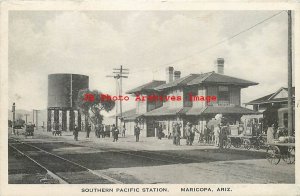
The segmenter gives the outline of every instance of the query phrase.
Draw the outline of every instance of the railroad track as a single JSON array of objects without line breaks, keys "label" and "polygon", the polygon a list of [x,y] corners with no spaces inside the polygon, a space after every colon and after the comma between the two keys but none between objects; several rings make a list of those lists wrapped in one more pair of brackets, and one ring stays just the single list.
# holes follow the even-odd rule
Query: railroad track
[{"label": "railroad track", "polygon": [[[117,149],[112,150],[105,147],[100,149],[102,150],[100,151],[114,153],[127,156],[128,157],[134,157],[151,161],[158,162],[166,164],[182,164],[183,162],[182,160],[185,159],[184,163],[185,162],[196,161],[194,160],[193,160],[177,156],[170,155],[157,153],[154,153],[141,150],[142,151],[124,151]],[[40,152],[42,152],[52,156],[52,157],[71,163],[74,167],[74,165],[86,170],[87,171],[91,173],[99,176],[99,172],[99,170],[96,172],[88,168],[73,161],[67,159],[58,155],[45,150],[34,145],[36,143],[34,142],[23,142],[18,140],[14,138],[9,138],[13,140],[15,144],[22,144],[38,150]],[[68,178],[65,177],[53,170],[51,167],[42,165],[46,163],[40,163],[29,155],[24,153],[25,152],[19,152],[26,156],[31,160],[42,167],[47,170],[47,173],[51,174],[52,177],[60,181],[60,183],[73,183],[68,181]],[[114,179],[103,174],[100,177],[104,178],[113,183],[119,184],[123,183],[118,180]],[[83,145],[85,146],[82,147],[85,147],[99,150],[99,148],[92,147]],[[181,159],[181,161],[178,161],[178,159]],[[20,151],[19,148],[18,151]],[[48,143],[50,142],[45,142]],[[47,165],[49,164],[48,162]]]},{"label": "railroad track", "polygon": [[[151,152],[143,150],[129,151],[125,151],[121,149],[110,149],[102,145],[97,148],[97,147],[82,145],[84,147],[99,150],[99,147],[101,147],[101,151],[115,153],[124,155],[132,157],[137,157],[149,160],[163,162],[167,164],[179,164],[196,162],[200,161],[198,159],[190,158],[184,156],[172,155],[164,153],[158,152]],[[59,159],[66,162],[72,166],[76,166],[85,171],[91,174],[95,174],[97,176],[101,179],[107,180],[107,183],[122,184],[120,181],[112,178],[103,174],[99,174],[99,171],[96,172],[84,166],[62,157],[40,148],[34,145],[36,143],[25,143],[21,141],[14,139],[17,143],[26,145],[36,149],[51,156]],[[52,170],[48,165],[41,165],[49,171],[48,173],[56,175],[55,178],[60,180],[61,183],[74,183],[67,178],[69,177],[64,177],[62,174]],[[222,172],[215,169],[201,168],[201,170],[205,170],[208,172],[215,173]],[[190,167],[197,169],[200,167],[192,164]],[[239,178],[242,176],[233,174],[233,176]],[[82,182],[86,184],[86,181]],[[42,164],[37,161],[39,164]]]},{"label": "railroad track", "polygon": [[[48,175],[62,184],[82,184],[86,183],[93,184],[93,183],[98,184],[123,184],[122,182],[108,176],[97,171],[97,172],[77,163],[45,150],[30,144],[20,141],[16,139],[9,138],[15,142],[9,143],[9,147],[10,147],[23,156],[30,160],[41,168],[46,171]],[[27,148],[27,151],[23,150]]]}]

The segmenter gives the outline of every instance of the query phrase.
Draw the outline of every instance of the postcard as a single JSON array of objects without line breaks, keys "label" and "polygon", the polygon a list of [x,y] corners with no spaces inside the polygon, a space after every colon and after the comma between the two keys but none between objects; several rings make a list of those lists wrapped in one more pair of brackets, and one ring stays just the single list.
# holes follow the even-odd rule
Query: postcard
[{"label": "postcard", "polygon": [[297,88],[299,81],[299,31],[300,11],[298,2],[246,2],[161,1],[5,1],[1,3],[1,65],[0,69],[1,111],[1,183],[0,194],[9,196],[20,195],[261,195],[300,195],[298,153],[295,149],[299,144],[299,92]]}]

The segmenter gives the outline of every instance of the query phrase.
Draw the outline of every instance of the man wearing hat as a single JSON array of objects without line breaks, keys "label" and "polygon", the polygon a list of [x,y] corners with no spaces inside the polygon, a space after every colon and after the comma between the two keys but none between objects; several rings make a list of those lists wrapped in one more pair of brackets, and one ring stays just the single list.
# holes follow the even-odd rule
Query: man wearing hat
[{"label": "man wearing hat", "polygon": [[78,141],[78,137],[79,129],[77,125],[75,125],[73,133],[74,137],[74,140],[77,141]]},{"label": "man wearing hat", "polygon": [[186,137],[186,145],[191,145],[191,124],[189,121],[186,125],[185,129]]}]

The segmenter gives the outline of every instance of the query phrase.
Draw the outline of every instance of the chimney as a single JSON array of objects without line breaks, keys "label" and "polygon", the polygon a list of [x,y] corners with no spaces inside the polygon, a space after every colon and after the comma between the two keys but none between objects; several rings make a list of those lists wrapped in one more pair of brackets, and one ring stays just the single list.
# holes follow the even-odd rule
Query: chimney
[{"label": "chimney", "polygon": [[173,80],[173,74],[174,68],[172,67],[167,67],[166,70],[166,83],[172,82]]},{"label": "chimney", "polygon": [[179,71],[174,71],[174,81],[180,78],[181,74],[181,72]]},{"label": "chimney", "polygon": [[224,58],[217,58],[216,63],[217,69],[217,73],[222,74],[224,74]]}]

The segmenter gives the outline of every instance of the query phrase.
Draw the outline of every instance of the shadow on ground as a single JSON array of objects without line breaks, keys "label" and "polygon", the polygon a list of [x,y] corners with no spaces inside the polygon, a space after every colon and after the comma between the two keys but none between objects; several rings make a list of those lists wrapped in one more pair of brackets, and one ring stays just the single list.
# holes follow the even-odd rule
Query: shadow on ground
[{"label": "shadow on ground", "polygon": [[[138,151],[132,150],[126,150],[113,148],[93,147],[95,148],[86,147],[87,150],[91,149],[91,151],[97,149],[102,151],[98,152],[80,153],[77,154],[73,152],[69,153],[66,151],[59,155],[67,159],[75,162],[93,170],[102,170],[112,168],[121,168],[136,167],[155,166],[176,164],[199,163],[221,161],[247,160],[254,159],[265,159],[265,152],[240,150],[236,149],[202,149],[180,150],[143,151],[145,150]],[[53,143],[34,143],[33,145],[50,152],[60,148],[79,147],[85,147],[80,145],[71,144],[63,142],[57,142]],[[51,159],[47,155],[39,155],[39,160],[44,160]],[[72,168],[63,168],[67,170]]]}]

